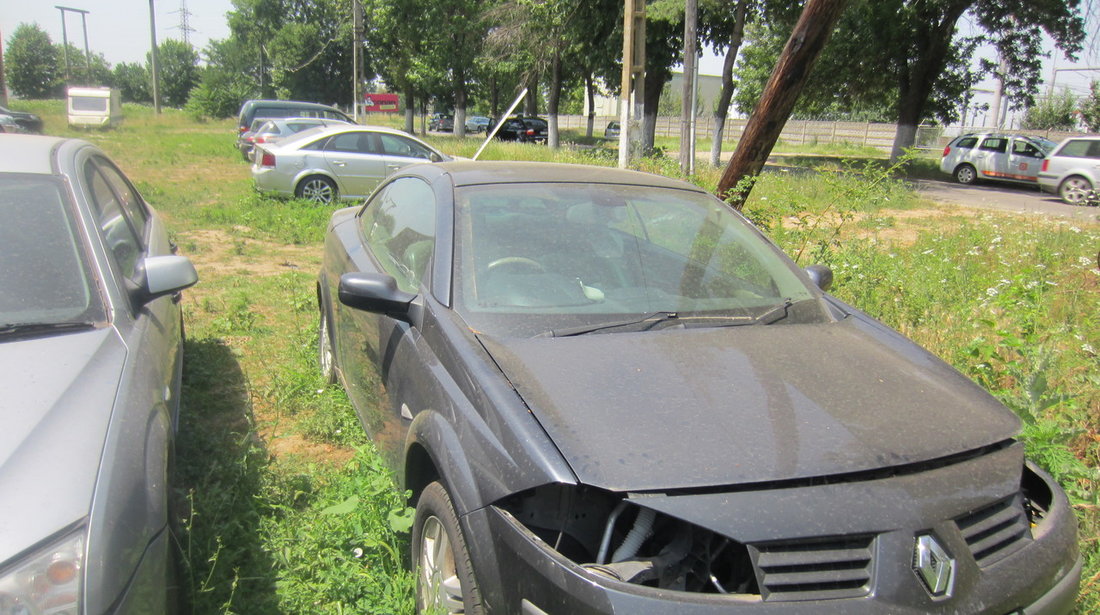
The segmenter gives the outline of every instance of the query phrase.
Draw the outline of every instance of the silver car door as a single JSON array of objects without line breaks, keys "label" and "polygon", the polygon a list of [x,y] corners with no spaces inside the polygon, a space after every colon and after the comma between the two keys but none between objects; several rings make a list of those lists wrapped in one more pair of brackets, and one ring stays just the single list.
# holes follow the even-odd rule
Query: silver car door
[{"label": "silver car door", "polygon": [[375,152],[371,145],[372,133],[364,131],[352,131],[333,136],[327,144],[323,155],[327,169],[337,180],[341,194],[350,197],[364,196],[370,193],[387,174],[384,157]]},{"label": "silver car door", "polygon": [[384,152],[387,176],[408,165],[419,162],[433,161],[432,151],[416,141],[397,135],[380,133],[376,136],[379,140],[381,149]]},{"label": "silver car door", "polygon": [[1000,136],[990,136],[984,138],[975,153],[975,163],[980,177],[987,178],[996,178],[1003,177],[1007,174],[1008,166],[1007,156],[1008,138]]},{"label": "silver car door", "polygon": [[1044,155],[1038,147],[1025,138],[1013,137],[1009,145],[1004,172],[1007,178],[1025,181],[1037,181],[1037,176],[1041,166]]}]

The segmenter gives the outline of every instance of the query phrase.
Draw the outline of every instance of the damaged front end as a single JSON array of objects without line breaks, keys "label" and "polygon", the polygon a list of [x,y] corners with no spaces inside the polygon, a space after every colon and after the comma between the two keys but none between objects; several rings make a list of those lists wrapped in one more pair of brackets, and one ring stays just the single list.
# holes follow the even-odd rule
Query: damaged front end
[{"label": "damaged front end", "polygon": [[516,495],[499,504],[499,508],[506,512],[558,553],[595,574],[618,581],[669,590],[704,593],[759,595],[759,591],[747,549],[742,544],[693,524],[638,505],[627,498],[594,488],[548,485]]},{"label": "damaged front end", "polygon": [[[811,612],[882,613],[972,612],[977,613],[1062,613],[1072,606],[1080,573],[1073,514],[1064,495],[1046,474],[1022,462],[1019,444],[953,463],[920,467],[892,474],[737,489],[662,493],[616,493],[588,486],[551,484],[513,494],[476,513],[493,537],[497,565],[504,580],[499,598],[505,612],[560,613],[726,612],[730,609],[770,613]],[[915,548],[931,540],[951,559],[951,590],[937,591],[927,585],[917,565]],[[1014,473],[1002,463],[1009,460],[1018,462]]]}]

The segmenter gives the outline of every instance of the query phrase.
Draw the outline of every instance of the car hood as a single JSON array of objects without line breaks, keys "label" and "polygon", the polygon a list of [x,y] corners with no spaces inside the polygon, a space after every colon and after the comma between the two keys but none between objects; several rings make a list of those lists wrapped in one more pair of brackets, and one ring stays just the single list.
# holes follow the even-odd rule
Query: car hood
[{"label": "car hood", "polygon": [[482,342],[583,483],[616,491],[637,491],[720,486],[826,476],[908,464],[947,456],[1011,438],[1018,432],[1020,421],[987,393],[935,357],[890,330],[851,318],[835,323],[809,325],[797,324],[599,334],[558,338],[512,339],[481,336]]},{"label": "car hood", "polygon": [[126,350],[114,330],[108,327],[48,337],[0,342],[0,365],[4,365],[0,382],[3,398],[0,407],[0,498],[4,504],[0,516],[0,564],[89,514],[102,452]]}]

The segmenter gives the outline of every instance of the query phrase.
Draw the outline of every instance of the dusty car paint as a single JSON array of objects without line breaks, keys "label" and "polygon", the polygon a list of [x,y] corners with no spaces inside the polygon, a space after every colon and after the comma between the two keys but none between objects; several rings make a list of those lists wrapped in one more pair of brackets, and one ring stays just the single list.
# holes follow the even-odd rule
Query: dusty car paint
[{"label": "dusty car paint", "polygon": [[[822,316],[811,323],[692,329],[676,324],[657,330],[571,337],[491,335],[469,324],[453,309],[462,291],[451,277],[462,231],[450,206],[459,187],[490,182],[640,182],[657,189],[698,190],[668,179],[599,169],[546,165],[448,163],[407,168],[390,181],[414,178],[430,186],[435,197],[434,246],[425,277],[414,286],[380,292],[387,308],[353,309],[356,285],[395,281],[364,240],[371,234],[364,208],[340,210],[331,219],[317,291],[320,311],[329,321],[338,374],[364,426],[416,498],[436,480],[450,493],[487,612],[569,613],[728,612],[794,613],[1063,612],[1071,608],[1080,574],[1073,515],[1059,487],[1044,473],[1025,468],[1016,417],[971,382],[899,334],[829,296],[817,295]],[[923,536],[951,557],[951,589],[930,588],[912,563]],[[630,534],[647,525],[652,530],[640,545],[627,550]],[[784,559],[795,564],[791,582],[771,570]]]}]

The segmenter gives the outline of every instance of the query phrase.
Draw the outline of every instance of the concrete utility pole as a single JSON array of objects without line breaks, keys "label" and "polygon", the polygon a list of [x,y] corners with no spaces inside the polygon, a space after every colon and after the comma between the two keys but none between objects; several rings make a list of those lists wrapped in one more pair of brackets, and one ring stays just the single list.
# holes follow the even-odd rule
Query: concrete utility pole
[{"label": "concrete utility pole", "polygon": [[644,102],[645,46],[645,0],[625,0],[624,12],[623,67],[620,100],[619,168],[626,168],[634,157],[640,153],[640,128],[637,124],[637,118],[641,116]]},{"label": "concrete utility pole", "polygon": [[0,105],[5,106],[8,104],[6,90],[6,79],[3,62],[3,39],[2,32],[0,32]]},{"label": "concrete utility pole", "polygon": [[993,98],[992,113],[994,128],[1001,128],[1003,124],[1001,109],[1003,104],[1007,109],[1007,103],[1003,102],[1004,92],[1004,79],[1008,69],[1007,62],[1002,53],[998,52],[999,62],[998,68],[995,74],[996,79]]},{"label": "concrete utility pole", "polygon": [[359,124],[359,114],[360,102],[362,99],[360,92],[361,83],[360,76],[360,61],[361,45],[363,34],[363,19],[362,8],[359,0],[353,0],[353,52],[352,56],[353,62],[353,98],[352,102],[353,110],[353,119]]},{"label": "concrete utility pole", "polygon": [[683,64],[682,109],[680,140],[680,169],[682,174],[687,175],[692,173],[695,154],[694,149],[693,119],[695,114],[694,88],[697,59],[697,0],[686,0],[685,4],[684,57]]},{"label": "concrete utility pole", "polygon": [[155,22],[155,13],[154,0],[149,0],[150,31],[151,41],[151,62],[152,84],[152,93],[155,113],[160,115],[161,109],[158,85],[159,81],[159,77],[157,61],[157,44]]},{"label": "concrete utility pole", "polygon": [[720,198],[729,198],[736,209],[741,209],[751,187],[738,194],[730,194],[743,178],[758,175],[781,132],[815,64],[848,0],[808,0],[752,115],[747,124],[737,147],[718,185],[717,194]]}]

